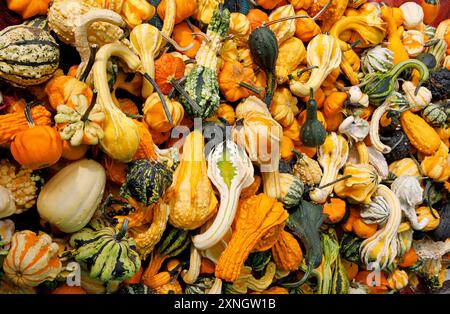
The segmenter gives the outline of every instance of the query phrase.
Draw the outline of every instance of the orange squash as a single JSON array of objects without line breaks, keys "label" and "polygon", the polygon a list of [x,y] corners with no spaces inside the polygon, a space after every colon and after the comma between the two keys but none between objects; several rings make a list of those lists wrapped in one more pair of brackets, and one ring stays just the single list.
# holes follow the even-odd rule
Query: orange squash
[{"label": "orange squash", "polygon": [[248,11],[247,17],[250,22],[251,31],[252,30],[253,30],[265,23],[269,22],[269,18],[267,14],[264,12],[258,9],[252,9]]},{"label": "orange squash", "polygon": [[22,165],[33,170],[39,169],[53,165],[62,157],[62,148],[63,144],[59,133],[52,127],[45,125],[35,125],[30,110],[32,103],[28,103],[25,110],[25,115],[30,127],[27,129],[18,133],[13,137],[10,148],[14,159]]},{"label": "orange squash", "polygon": [[239,100],[250,96],[254,92],[259,95],[261,92],[255,82],[256,79],[253,70],[250,68],[245,68],[240,62],[234,61],[228,61],[224,62],[223,66],[218,78],[220,91],[225,97],[229,101],[234,102]]},{"label": "orange squash", "polygon": [[50,0],[7,0],[7,8],[21,15],[23,19],[28,19],[34,16],[39,15],[43,15],[47,14]]},{"label": "orange squash", "polygon": [[155,61],[155,80],[159,87],[162,93],[166,95],[170,92],[173,87],[173,80],[177,80],[181,79],[184,75],[185,69],[185,64],[183,60],[170,54],[165,53],[160,58]]},{"label": "orange squash", "polygon": [[[195,14],[197,10],[197,1],[176,0],[176,9],[175,24],[178,24],[187,18]],[[167,0],[162,0],[159,4],[157,8],[157,12],[161,19],[164,20],[165,16],[166,4]]]},{"label": "orange squash", "polygon": [[346,212],[346,202],[343,200],[339,198],[332,198],[328,201],[330,202],[325,203],[323,209],[323,213],[328,216],[327,217],[325,221],[329,223],[336,223],[342,220]]},{"label": "orange squash", "polygon": [[70,286],[66,284],[64,284],[60,286],[53,290],[51,294],[87,294],[86,290],[79,286]]},{"label": "orange squash", "polygon": [[282,0],[257,0],[256,2],[257,4],[265,9],[270,10],[274,9],[281,1]]},{"label": "orange squash", "polygon": [[72,161],[78,160],[84,157],[86,153],[89,148],[89,145],[82,144],[77,146],[72,146],[69,141],[64,140],[63,142],[62,153],[62,158]]},{"label": "orange squash", "polygon": [[196,54],[200,47],[202,42],[202,37],[201,37],[192,33],[199,33],[202,31],[198,28],[194,26],[192,31],[189,26],[185,21],[176,25],[175,26],[172,35],[172,37],[178,45],[182,47],[186,47],[192,43],[194,43],[193,47],[189,50],[182,53],[191,58],[195,58]]}]

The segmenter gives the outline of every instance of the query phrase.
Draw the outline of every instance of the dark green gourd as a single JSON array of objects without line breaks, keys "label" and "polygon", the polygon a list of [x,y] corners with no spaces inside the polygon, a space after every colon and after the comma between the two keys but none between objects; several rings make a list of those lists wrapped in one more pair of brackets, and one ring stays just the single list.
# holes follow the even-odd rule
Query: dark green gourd
[{"label": "dark green gourd", "polygon": [[153,294],[153,290],[151,289],[147,286],[143,284],[137,283],[135,284],[131,284],[122,286],[118,291],[117,293],[120,294]]},{"label": "dark green gourd", "polygon": [[366,76],[366,79],[361,83],[364,85],[363,92],[369,96],[370,103],[378,106],[382,104],[389,95],[391,95],[394,90],[397,79],[402,73],[408,69],[416,69],[419,73],[420,77],[419,81],[419,85],[424,84],[427,80],[429,76],[429,71],[426,65],[421,61],[415,59],[411,59],[400,62],[391,69],[384,73],[375,73]]},{"label": "dark green gourd", "polygon": [[317,103],[314,98],[314,93],[312,87],[310,90],[310,98],[308,102],[306,107],[307,113],[307,117],[305,122],[302,127],[300,137],[302,142],[305,146],[312,147],[316,147],[322,145],[325,141],[327,133],[324,127],[317,117]]},{"label": "dark green gourd", "polygon": [[260,68],[265,71],[268,83],[266,89],[266,93],[264,101],[269,107],[272,100],[274,91],[275,90],[276,80],[275,68],[278,55],[278,42],[274,32],[267,27],[263,26],[255,29],[250,35],[248,42],[253,61]]}]

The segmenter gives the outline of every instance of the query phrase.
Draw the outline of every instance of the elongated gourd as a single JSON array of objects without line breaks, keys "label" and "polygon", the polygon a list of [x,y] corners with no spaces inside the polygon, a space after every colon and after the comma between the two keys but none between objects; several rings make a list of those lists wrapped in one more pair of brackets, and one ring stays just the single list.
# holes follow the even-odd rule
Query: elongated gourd
[{"label": "elongated gourd", "polygon": [[340,48],[338,39],[333,36],[325,34],[319,34],[311,40],[309,44],[308,43],[306,58],[308,67],[316,66],[317,68],[312,69],[309,80],[305,83],[301,83],[300,81],[292,80],[290,82],[290,88],[292,93],[300,97],[304,97],[309,95],[309,89],[312,88],[316,91],[324,81],[329,74],[341,64],[342,53]]},{"label": "elongated gourd", "polygon": [[316,188],[310,192],[310,199],[321,204],[325,203],[327,198],[333,189],[333,185],[323,188],[319,188],[334,181],[337,177],[339,169],[343,167],[347,160],[349,151],[348,143],[343,136],[335,133],[336,132],[331,132],[327,137],[324,144],[319,148],[318,155],[318,161],[323,169],[323,174],[318,188]]},{"label": "elongated gourd", "polygon": [[368,266],[372,263],[376,263],[379,270],[389,269],[393,264],[398,252],[397,232],[401,222],[402,213],[399,200],[392,190],[390,190],[387,186],[380,184],[375,195],[383,197],[390,210],[389,216],[384,227],[378,230],[374,235],[362,242],[360,249],[361,260]]},{"label": "elongated gourd", "polygon": [[208,154],[208,176],[219,191],[220,195],[220,206],[216,216],[212,224],[204,233],[194,236],[192,240],[196,248],[200,250],[204,250],[213,246],[223,238],[231,226],[235,215],[240,194],[243,188],[248,187],[254,180],[253,174],[254,170],[250,160],[246,154],[243,148],[239,146],[230,140],[227,140],[219,144]]},{"label": "elongated gourd", "polygon": [[109,89],[107,75],[107,62],[111,56],[118,57],[124,61],[132,71],[136,71],[141,65],[140,59],[126,47],[118,43],[113,43],[102,46],[97,53],[95,62],[93,68],[93,72],[95,87],[98,92],[98,100],[102,107],[105,113],[104,130],[104,136],[100,143],[101,149],[112,158],[123,162],[127,162],[131,161],[139,146],[140,139],[138,126],[120,110],[114,102]]},{"label": "elongated gourd", "polygon": [[106,176],[104,168],[96,161],[88,159],[84,159],[71,163],[62,169],[45,184],[40,193],[37,202],[37,209],[41,218],[49,222],[60,230],[67,233],[72,233],[77,231],[84,227],[90,220],[101,201],[106,183]]}]

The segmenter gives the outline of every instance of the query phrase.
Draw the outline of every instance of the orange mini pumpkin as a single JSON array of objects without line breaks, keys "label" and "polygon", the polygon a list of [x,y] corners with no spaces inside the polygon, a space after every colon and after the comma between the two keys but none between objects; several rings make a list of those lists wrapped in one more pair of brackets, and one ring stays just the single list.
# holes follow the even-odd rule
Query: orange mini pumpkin
[{"label": "orange mini pumpkin", "polygon": [[[175,24],[177,24],[181,22],[187,18],[195,14],[198,8],[197,7],[197,1],[176,0],[176,9]],[[162,0],[159,4],[157,8],[157,12],[160,17],[160,18],[164,20],[165,16],[166,4],[167,0]]]},{"label": "orange mini pumpkin", "polygon": [[255,80],[256,80],[254,72],[251,68],[245,68],[240,62],[234,61],[228,61],[230,62],[225,62],[220,73],[218,78],[219,84],[219,88],[221,92],[225,97],[229,101],[234,102],[240,99],[248,97],[253,93],[260,94],[259,87],[256,86]]},{"label": "orange mini pumpkin", "polygon": [[186,22],[182,22],[182,23],[175,25],[172,35],[172,38],[176,41],[178,45],[182,47],[186,47],[193,42],[194,46],[190,50],[183,52],[183,53],[190,58],[195,58],[196,54],[200,47],[202,42],[202,37],[193,33],[201,33],[200,29],[194,26],[193,27],[192,31],[189,26]]},{"label": "orange mini pumpkin", "polygon": [[30,108],[33,103],[28,103],[25,109],[25,115],[30,127],[27,129],[16,134],[13,138],[10,148],[14,159],[22,165],[30,169],[35,170],[50,166],[56,163],[62,157],[62,148],[63,144],[59,133],[52,127],[45,125],[35,125],[31,115]]},{"label": "orange mini pumpkin", "polygon": [[179,80],[184,76],[185,68],[185,64],[183,60],[170,54],[164,53],[160,58],[155,61],[155,80],[163,94],[168,95],[172,88],[173,88],[174,80]]},{"label": "orange mini pumpkin", "polygon": [[268,15],[264,12],[258,9],[252,9],[248,11],[247,17],[250,22],[251,31],[261,26],[264,23],[269,22],[269,20]]}]

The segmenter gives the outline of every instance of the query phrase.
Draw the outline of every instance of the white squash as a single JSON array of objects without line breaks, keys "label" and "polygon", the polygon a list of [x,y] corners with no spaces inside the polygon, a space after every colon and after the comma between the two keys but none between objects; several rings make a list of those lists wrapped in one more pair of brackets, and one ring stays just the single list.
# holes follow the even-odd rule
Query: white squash
[{"label": "white squash", "polygon": [[400,8],[403,14],[403,25],[406,29],[410,30],[411,29],[417,29],[421,26],[422,22],[423,24],[424,12],[421,6],[414,2],[410,1],[411,2],[406,2],[402,4],[399,8]]},{"label": "white squash", "polygon": [[2,186],[0,186],[0,218],[4,218],[13,215],[16,211],[16,209],[15,202],[11,193],[9,190]]},{"label": "white squash", "polygon": [[73,233],[83,228],[90,220],[101,201],[103,195],[106,182],[106,174],[104,168],[96,161],[87,159],[83,159],[72,163],[62,169],[44,185],[38,197],[37,204],[37,208],[41,218],[56,226],[60,230],[67,233]]}]

